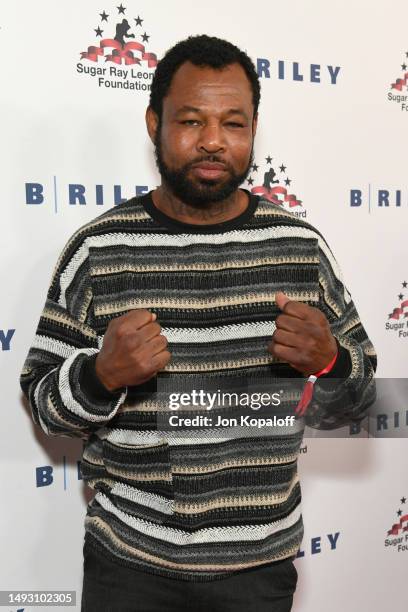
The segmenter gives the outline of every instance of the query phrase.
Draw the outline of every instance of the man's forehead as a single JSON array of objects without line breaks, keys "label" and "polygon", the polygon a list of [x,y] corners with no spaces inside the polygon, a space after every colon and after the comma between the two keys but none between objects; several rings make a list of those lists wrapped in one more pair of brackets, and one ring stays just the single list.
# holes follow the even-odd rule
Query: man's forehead
[{"label": "man's forehead", "polygon": [[233,98],[237,101],[233,106],[252,103],[252,93],[250,83],[242,66],[237,63],[231,64],[219,69],[205,66],[196,66],[190,62],[186,62],[179,67],[174,75],[166,98],[172,107],[188,106],[199,107],[198,100],[202,105],[210,98]]}]

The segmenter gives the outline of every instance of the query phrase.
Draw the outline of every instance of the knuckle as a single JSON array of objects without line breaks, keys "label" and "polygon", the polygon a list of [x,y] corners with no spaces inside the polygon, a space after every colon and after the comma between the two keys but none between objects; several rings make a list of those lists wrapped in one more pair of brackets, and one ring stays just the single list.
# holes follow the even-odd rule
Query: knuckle
[{"label": "knuckle", "polygon": [[154,336],[159,335],[161,331],[161,327],[159,323],[156,321],[154,322],[149,323],[147,327],[148,327],[149,333],[153,334]]},{"label": "knuckle", "polygon": [[130,319],[133,325],[141,326],[149,321],[151,317],[151,313],[145,309],[141,309],[133,308],[128,311],[125,315],[129,321]]},{"label": "knuckle", "polygon": [[136,320],[137,324],[141,326],[147,323],[151,318],[151,313],[147,310],[145,309],[135,310],[136,314]]},{"label": "knuckle", "polygon": [[295,307],[296,310],[296,302],[292,300],[289,300],[286,304],[284,309],[285,313],[292,314]]},{"label": "knuckle", "polygon": [[327,331],[324,326],[319,325],[317,325],[313,327],[313,332],[315,339],[319,339],[323,338]]},{"label": "knuckle", "polygon": [[283,320],[284,322],[284,315],[280,314],[276,317],[275,322],[276,326],[277,326],[282,323]]},{"label": "knuckle", "polygon": [[116,327],[116,335],[118,339],[123,340],[127,338],[128,338],[132,331],[128,324],[125,322],[120,322]]},{"label": "knuckle", "polygon": [[130,333],[128,334],[122,338],[122,345],[124,349],[129,351],[137,349],[141,346],[141,340],[139,334],[135,333]]},{"label": "knuckle", "polygon": [[156,321],[152,323],[154,330],[157,334],[160,334],[161,330],[162,329],[160,324]]},{"label": "knuckle", "polygon": [[138,359],[137,362],[136,368],[138,373],[143,377],[148,376],[151,372],[152,368],[151,365],[151,361],[145,358],[143,359]]},{"label": "knuckle", "polygon": [[273,348],[274,355],[279,358],[282,358],[283,354],[282,348],[278,345],[275,344]]},{"label": "knuckle", "polygon": [[313,336],[309,336],[306,343],[307,350],[311,351],[315,349],[317,344],[316,340]]},{"label": "knuckle", "polygon": [[166,366],[166,364],[170,361],[171,355],[168,351],[164,351],[152,357],[152,365],[155,370],[159,370]]},{"label": "knuckle", "polygon": [[327,320],[323,312],[317,308],[314,308],[314,313],[316,321],[321,325],[327,323]]},{"label": "knuckle", "polygon": [[283,335],[284,335],[282,330],[281,329],[277,329],[274,334],[273,340],[275,341],[273,342],[282,342],[283,340]]},{"label": "knuckle", "polygon": [[140,309],[130,308],[129,310],[120,317],[121,318],[128,321],[138,317],[140,312]]}]

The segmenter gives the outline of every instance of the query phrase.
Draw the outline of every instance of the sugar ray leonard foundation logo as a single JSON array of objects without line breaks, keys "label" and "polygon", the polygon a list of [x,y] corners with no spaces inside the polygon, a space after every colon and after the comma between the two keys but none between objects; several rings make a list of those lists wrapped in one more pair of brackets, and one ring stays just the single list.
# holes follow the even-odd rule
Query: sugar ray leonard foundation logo
[{"label": "sugar ray leonard foundation logo", "polygon": [[138,15],[134,17],[127,16],[127,8],[121,4],[108,13],[104,10],[98,14],[97,27],[93,29],[98,40],[96,44],[90,45],[86,51],[81,51],[80,60],[75,66],[78,73],[97,80],[99,87],[122,89],[136,91],[145,91],[150,90],[153,73],[158,61],[156,54],[145,49],[151,36],[147,33],[143,25],[144,20]]},{"label": "sugar ray leonard foundation logo", "polygon": [[398,522],[394,523],[391,528],[387,530],[386,537],[384,544],[385,547],[392,547],[399,552],[408,552],[408,511],[407,498],[403,496],[400,500],[400,506],[396,512],[398,518]]},{"label": "sugar ray leonard foundation logo", "polygon": [[273,158],[269,154],[265,159],[265,165],[260,166],[254,162],[251,168],[251,173],[246,182],[250,188],[251,193],[258,195],[288,210],[298,217],[302,217],[306,218],[306,211],[302,205],[302,201],[298,199],[296,195],[289,192],[292,181],[288,176],[286,172],[286,167],[283,163],[279,166],[273,162]]},{"label": "sugar ray leonard foundation logo", "polygon": [[[408,338],[408,296],[401,292],[398,295],[398,299],[399,305],[393,308],[392,312],[388,314],[388,320],[385,325],[386,331],[390,331],[396,333],[399,338]],[[402,288],[408,290],[408,281],[402,281]]]},{"label": "sugar ray leonard foundation logo", "polygon": [[392,89],[388,93],[388,100],[399,104],[402,111],[408,111],[408,51],[406,51],[401,67],[402,71],[402,75],[393,82],[390,87]]}]

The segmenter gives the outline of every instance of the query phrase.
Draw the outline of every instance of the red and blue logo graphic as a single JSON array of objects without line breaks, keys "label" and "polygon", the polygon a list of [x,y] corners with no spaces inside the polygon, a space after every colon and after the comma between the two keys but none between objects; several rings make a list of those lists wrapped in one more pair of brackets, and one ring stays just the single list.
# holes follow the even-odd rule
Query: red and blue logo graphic
[{"label": "red and blue logo graphic", "polygon": [[[399,338],[408,338],[408,297],[406,297],[404,293],[401,292],[397,295],[399,304],[395,307],[394,307],[392,312],[388,314],[388,320],[385,325],[386,330],[396,332]],[[408,285],[408,281],[404,281],[401,283],[403,289],[407,289]]]},{"label": "red and blue logo graphic", "polygon": [[279,165],[273,163],[273,159],[269,154],[265,159],[266,165],[261,167],[255,163],[251,166],[251,173],[247,180],[247,183],[252,193],[263,197],[271,202],[289,210],[298,217],[306,217],[306,210],[302,207],[302,202],[294,193],[290,193],[289,188],[291,185],[292,181],[288,176],[286,171],[287,167],[282,163]]},{"label": "red and blue logo graphic", "polygon": [[394,523],[391,528],[387,530],[387,536],[385,542],[385,547],[392,547],[399,552],[408,552],[408,507],[402,509],[402,506],[406,506],[407,498],[403,496],[400,500],[400,506],[396,513],[398,517],[398,522]]},{"label": "red and blue logo graphic", "polygon": [[97,79],[99,87],[135,90],[149,90],[153,71],[158,63],[157,54],[147,49],[151,35],[147,33],[143,25],[144,20],[138,15],[134,17],[127,16],[127,8],[121,4],[108,13],[104,10],[99,13],[97,27],[93,29],[98,40],[80,53],[80,62],[76,64],[77,72]]},{"label": "red and blue logo graphic", "polygon": [[[406,51],[401,65],[402,75],[394,80],[390,85],[391,90],[388,94],[388,100],[395,102],[399,104],[402,111],[407,111],[408,109],[408,51]],[[407,93],[403,93],[404,89]]]}]

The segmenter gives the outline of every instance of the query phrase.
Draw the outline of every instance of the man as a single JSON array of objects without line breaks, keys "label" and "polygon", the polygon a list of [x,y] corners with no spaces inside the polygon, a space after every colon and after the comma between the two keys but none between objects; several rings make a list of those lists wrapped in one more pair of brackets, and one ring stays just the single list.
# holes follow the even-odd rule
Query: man
[{"label": "man", "polygon": [[21,386],[32,407],[33,419],[50,435],[78,436],[86,440],[81,464],[84,481],[96,490],[85,520],[83,611],[240,610],[281,612],[290,610],[298,576],[293,563],[303,535],[297,460],[304,427],[303,418],[274,436],[184,439],[168,435],[160,429],[165,408],[161,394],[199,388],[202,380],[225,381],[225,388],[244,378],[256,387],[257,381],[300,378],[321,372],[323,379],[345,379],[326,391],[326,407],[313,400],[309,405],[311,421],[317,414],[320,428],[331,428],[363,417],[374,396],[375,354],[329,247],[316,229],[280,207],[239,188],[250,170],[261,88],[252,62],[245,53],[224,40],[200,35],[178,43],[161,60],[154,75],[146,121],[162,182],[157,189],[112,208],[78,230],[69,240],[57,261],[35,339],[21,373]]}]

